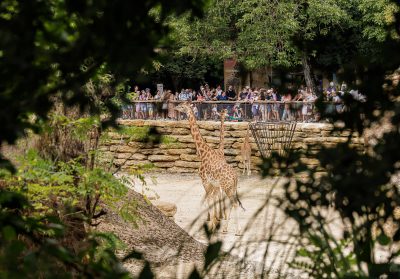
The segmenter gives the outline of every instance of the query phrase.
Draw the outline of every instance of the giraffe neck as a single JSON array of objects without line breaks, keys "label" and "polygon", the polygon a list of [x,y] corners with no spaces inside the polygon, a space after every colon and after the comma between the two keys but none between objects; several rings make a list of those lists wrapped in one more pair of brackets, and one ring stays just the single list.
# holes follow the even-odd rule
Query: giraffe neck
[{"label": "giraffe neck", "polygon": [[225,114],[223,113],[221,113],[221,120],[220,133],[220,137],[219,150],[224,151],[224,122]]},{"label": "giraffe neck", "polygon": [[248,125],[247,130],[244,142],[245,144],[249,144],[249,127]]},{"label": "giraffe neck", "polygon": [[190,109],[188,117],[189,119],[190,131],[196,147],[197,153],[200,157],[200,158],[204,157],[207,152],[210,148],[209,147],[205,142],[200,133],[193,111]]}]

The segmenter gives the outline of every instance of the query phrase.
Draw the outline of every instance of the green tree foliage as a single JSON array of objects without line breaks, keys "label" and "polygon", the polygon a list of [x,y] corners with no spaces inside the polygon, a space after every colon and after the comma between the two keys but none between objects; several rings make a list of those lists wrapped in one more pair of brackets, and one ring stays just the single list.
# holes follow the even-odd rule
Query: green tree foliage
[{"label": "green tree foliage", "polygon": [[168,87],[178,90],[185,86],[194,88],[199,84],[209,80],[221,82],[222,65],[221,60],[206,54],[202,52],[198,53],[191,52],[192,49],[185,51],[182,50],[186,48],[186,44],[192,45],[197,42],[190,42],[191,22],[192,22],[190,14],[187,13],[181,16],[177,16],[171,15],[166,19],[165,24],[171,31],[168,36],[167,42],[163,48],[159,50],[157,60],[153,61],[152,67],[148,68],[146,72],[153,81],[162,81]]},{"label": "green tree foliage", "polygon": [[384,27],[387,23],[393,22],[393,13],[397,9],[396,5],[387,0],[377,1],[310,0],[298,1],[287,0],[283,1],[224,0],[212,2],[207,8],[203,18],[190,23],[184,18],[177,22],[180,31],[181,52],[193,55],[204,55],[221,59],[230,58],[235,58],[248,69],[255,69],[267,66],[291,68],[302,66],[308,87],[313,85],[313,67],[327,71],[337,71],[344,62],[363,51],[378,57],[376,53],[380,48],[374,42],[384,40],[386,35]]},{"label": "green tree foliage", "polygon": [[[112,235],[91,233],[87,228],[97,224],[97,218],[106,213],[102,206],[108,202],[110,206],[128,190],[103,168],[96,166],[96,154],[103,124],[114,120],[118,116],[117,105],[125,100],[125,93],[120,84],[128,78],[134,77],[157,57],[155,49],[164,47],[168,40],[169,27],[163,23],[172,13],[177,15],[190,10],[192,15],[200,15],[204,0],[184,1],[72,1],[68,0],[32,1],[4,0],[0,4],[0,120],[0,148],[4,142],[12,143],[26,135],[29,129],[37,132],[44,127],[42,141],[41,156],[31,152],[15,173],[2,173],[0,180],[0,273],[3,278],[102,277],[125,278],[129,275],[121,268],[120,260],[114,255],[119,243]],[[133,201],[126,209],[118,208],[122,216],[134,218],[135,206]],[[1,168],[5,166],[5,159],[0,154]],[[71,117],[71,110],[76,113]]]},{"label": "green tree foliage", "polygon": [[255,69],[267,66],[284,66],[289,67],[298,64],[298,59],[293,44],[290,40],[292,34],[296,32],[298,27],[293,11],[296,9],[296,5],[287,1],[243,1],[238,6],[241,16],[236,24],[240,31],[238,35],[238,58],[243,57],[243,62],[249,69]]},{"label": "green tree foliage", "polygon": [[176,50],[171,50],[164,53],[160,60],[157,68],[150,72],[150,76],[154,79],[163,81],[172,85],[173,89],[178,90],[185,87],[197,88],[199,84],[209,82],[210,78],[214,82],[221,82],[220,78],[222,71],[222,65],[221,61],[214,59],[200,56],[198,57],[194,57],[180,53]]},{"label": "green tree foliage", "polygon": [[[292,266],[303,270],[313,278],[382,278],[379,276],[398,277],[400,269],[398,264],[400,235],[399,224],[400,193],[398,180],[400,155],[398,145],[400,141],[399,101],[400,91],[399,75],[400,57],[398,53],[400,46],[400,5],[393,1],[358,1],[355,5],[362,14],[362,19],[353,30],[358,30],[363,38],[371,36],[367,43],[372,49],[360,48],[360,41],[353,39],[354,33],[350,32],[339,37],[331,36],[332,44],[338,44],[344,39],[354,48],[352,58],[341,52],[337,53],[339,65],[343,70],[342,77],[367,96],[367,102],[358,102],[349,93],[343,96],[347,110],[344,114],[333,116],[325,113],[325,105],[321,102],[318,106],[323,115],[330,118],[338,124],[333,134],[345,130],[351,134],[356,131],[361,136],[366,129],[373,129],[374,144],[362,152],[353,145],[350,135],[347,142],[331,147],[324,147],[316,154],[312,146],[299,154],[293,154],[287,169],[286,161],[280,161],[276,157],[271,160],[284,165],[283,173],[292,179],[296,173],[305,171],[307,179],[295,179],[295,183],[287,184],[285,190],[285,197],[280,200],[281,208],[298,223],[302,247],[298,251]],[[300,163],[300,156],[311,157],[313,153],[319,161],[319,168],[308,168]],[[309,38],[315,47],[323,49],[326,43],[316,38]],[[332,226],[341,226],[344,231],[339,236],[332,233]],[[333,207],[336,211],[334,222],[329,217],[329,212],[333,212]],[[267,173],[271,162],[266,161],[264,166]],[[325,172],[317,174],[321,169]]]},{"label": "green tree foliage", "polygon": [[[127,191],[126,186],[121,183],[110,174],[98,168],[89,171],[77,161],[61,162],[54,162],[42,159],[35,150],[31,150],[20,160],[17,174],[2,172],[0,176],[0,182],[2,186],[0,193],[1,226],[0,239],[0,269],[2,278],[35,278],[40,277],[47,278],[60,277],[65,278],[84,277],[102,277],[112,274],[117,278],[129,278],[128,273],[122,269],[120,261],[115,254],[115,250],[121,247],[121,243],[111,234],[103,234],[85,231],[85,223],[89,227],[96,224],[95,220],[106,212],[99,208],[100,204],[88,203],[88,196],[94,201],[96,196],[102,196],[102,202],[107,203],[110,207],[124,196]],[[130,209],[122,208],[116,209],[130,214],[120,214],[129,220],[136,222],[134,200],[126,206]]]},{"label": "green tree foliage", "polygon": [[[12,143],[24,133],[24,129],[33,127],[34,123],[30,117],[33,112],[36,116],[36,121],[45,117],[52,106],[50,97],[61,91],[63,99],[67,104],[76,103],[83,105],[88,104],[89,100],[82,92],[82,86],[91,78],[95,77],[100,67],[106,65],[116,78],[116,83],[136,75],[138,71],[155,57],[155,48],[163,46],[164,41],[168,34],[168,27],[163,24],[168,14],[177,14],[190,9],[198,15],[204,1],[163,1],[155,0],[134,2],[122,0],[118,1],[70,1],[66,0],[38,1],[27,1],[7,0],[0,3],[0,66],[1,70],[0,103],[0,117],[3,123],[0,129],[0,144],[4,141]],[[156,9],[159,11],[157,18],[152,11]],[[106,104],[114,110],[112,104]]]}]

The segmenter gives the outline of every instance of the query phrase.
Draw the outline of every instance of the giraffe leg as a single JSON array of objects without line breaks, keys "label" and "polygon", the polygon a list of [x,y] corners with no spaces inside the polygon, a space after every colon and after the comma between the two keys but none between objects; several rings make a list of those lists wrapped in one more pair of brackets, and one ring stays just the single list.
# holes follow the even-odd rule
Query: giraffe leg
[{"label": "giraffe leg", "polygon": [[221,183],[221,189],[223,189],[225,193],[229,200],[228,202],[228,206],[226,214],[226,218],[223,223],[222,230],[223,233],[227,233],[228,231],[229,222],[232,209],[233,202],[231,192],[229,185],[234,182],[232,181],[223,181],[225,182]]},{"label": "giraffe leg", "polygon": [[236,228],[235,235],[240,235],[242,234],[241,229],[239,224],[238,211],[239,200],[237,194],[237,177],[238,176],[234,175],[228,179],[223,182],[225,183],[221,183],[221,186],[229,200],[229,207],[227,216],[227,220],[225,225],[223,228],[223,232],[227,232],[231,213],[232,209],[235,211],[234,214]]},{"label": "giraffe leg", "polygon": [[213,230],[215,230],[217,227],[220,221],[220,217],[221,213],[219,206],[220,198],[219,200],[220,193],[219,195],[219,190],[212,186],[209,198],[209,204],[210,220],[211,226],[208,226]]},{"label": "giraffe leg", "polygon": [[224,219],[224,225],[223,223],[222,231],[223,233],[227,233],[228,232],[228,228],[230,216],[231,215],[232,207],[230,203],[229,206],[227,210],[227,217],[225,221]]},{"label": "giraffe leg", "polygon": [[211,231],[214,230],[214,217],[213,206],[213,202],[211,198],[206,197],[207,207],[207,225],[208,227]]},{"label": "giraffe leg", "polygon": [[219,189],[219,204],[220,216],[219,214],[220,220],[226,220],[226,213],[225,200],[224,193],[221,186]]},{"label": "giraffe leg", "polygon": [[225,198],[222,194],[221,200],[222,204],[222,211],[223,219],[226,220],[227,220],[227,215],[225,202]]},{"label": "giraffe leg", "polygon": [[205,195],[205,199],[207,204],[207,225],[210,230],[214,230],[215,228],[215,217],[216,219],[214,208],[215,207],[213,198],[214,194],[213,192],[213,188],[211,184],[207,183],[206,179],[203,178],[202,173],[200,170],[200,175],[202,179],[202,183],[206,193]]},{"label": "giraffe leg", "polygon": [[223,191],[222,190],[222,186],[220,189],[220,202],[221,218],[222,216],[221,222],[222,232],[225,233],[227,232],[227,227],[229,218],[228,215],[230,213],[228,208],[228,213],[225,203],[225,196]]},{"label": "giraffe leg", "polygon": [[235,212],[234,215],[235,213],[235,222],[236,228],[235,235],[237,236],[241,236],[242,234],[241,228],[239,224],[238,209],[238,205],[237,203],[233,205],[233,208]]}]

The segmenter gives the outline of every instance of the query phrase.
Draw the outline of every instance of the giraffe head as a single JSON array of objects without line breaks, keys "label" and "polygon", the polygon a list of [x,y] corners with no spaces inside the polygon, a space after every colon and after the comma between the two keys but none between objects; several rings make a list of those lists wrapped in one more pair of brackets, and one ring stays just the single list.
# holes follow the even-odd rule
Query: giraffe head
[{"label": "giraffe head", "polygon": [[188,102],[182,102],[184,103],[180,103],[177,107],[176,105],[175,110],[176,110],[182,113],[188,114],[193,111],[191,104]]},{"label": "giraffe head", "polygon": [[222,109],[220,113],[221,117],[221,119],[226,119],[224,118],[228,115],[228,111],[225,107],[224,109]]}]

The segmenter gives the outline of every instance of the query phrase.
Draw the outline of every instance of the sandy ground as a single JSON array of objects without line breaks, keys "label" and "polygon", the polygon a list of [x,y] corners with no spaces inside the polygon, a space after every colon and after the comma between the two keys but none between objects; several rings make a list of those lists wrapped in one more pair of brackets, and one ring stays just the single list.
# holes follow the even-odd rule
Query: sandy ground
[{"label": "sandy ground", "polygon": [[[280,270],[284,272],[286,278],[301,278],[300,274],[287,269],[282,263],[290,261],[294,251],[293,246],[286,243],[292,241],[291,234],[296,232],[296,227],[293,221],[287,219],[283,213],[276,206],[276,202],[271,197],[281,195],[283,179],[275,178],[261,179],[259,175],[248,176],[240,176],[238,187],[239,196],[246,211],[238,209],[239,223],[243,232],[243,236],[236,236],[233,214],[229,223],[228,233],[218,232],[215,237],[219,240],[223,240],[223,250],[242,258],[246,256],[246,260],[252,262],[257,270],[269,270],[268,278],[276,277]],[[163,201],[171,202],[177,205],[177,212],[175,216],[175,222],[200,242],[208,243],[202,226],[206,220],[206,213],[207,207],[204,203],[204,191],[198,174],[157,174],[154,182],[151,176],[147,176],[147,186],[142,190],[150,197],[156,195]]]}]

